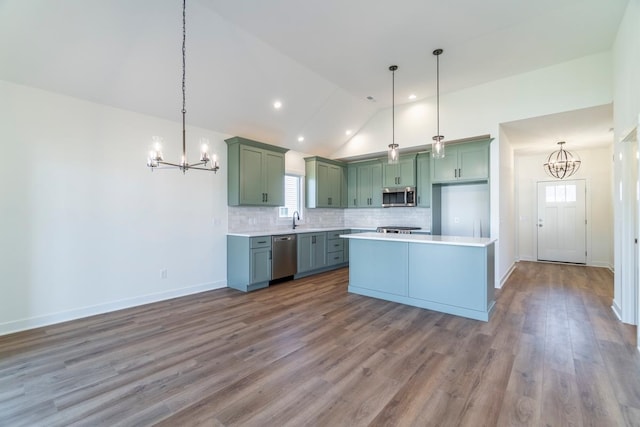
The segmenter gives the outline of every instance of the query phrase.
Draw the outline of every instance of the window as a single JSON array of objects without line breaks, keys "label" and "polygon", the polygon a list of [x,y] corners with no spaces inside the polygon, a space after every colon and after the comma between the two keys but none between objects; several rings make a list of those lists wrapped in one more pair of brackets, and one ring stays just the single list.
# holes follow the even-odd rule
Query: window
[{"label": "window", "polygon": [[301,186],[302,178],[303,177],[295,175],[285,175],[285,205],[279,208],[279,217],[284,218],[291,218],[294,211],[302,212],[301,205],[302,197],[301,192],[302,184]]},{"label": "window", "polygon": [[546,188],[546,192],[545,199],[547,203],[566,202],[576,202],[576,184],[560,184],[558,185],[548,185]]}]

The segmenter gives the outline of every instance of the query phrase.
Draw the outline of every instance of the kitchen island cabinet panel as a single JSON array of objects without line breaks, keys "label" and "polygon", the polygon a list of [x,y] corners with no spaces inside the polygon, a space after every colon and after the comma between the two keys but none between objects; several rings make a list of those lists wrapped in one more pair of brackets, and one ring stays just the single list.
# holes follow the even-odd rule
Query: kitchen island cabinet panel
[{"label": "kitchen island cabinet panel", "polygon": [[[489,299],[493,299],[493,282],[486,281],[490,286],[478,286],[478,278],[487,278],[488,262],[483,250],[473,247],[446,246],[442,245],[409,244],[409,297],[430,301],[436,301],[440,303],[472,310],[486,311]],[[491,256],[490,265],[493,266],[493,256]]]},{"label": "kitchen island cabinet panel", "polygon": [[494,241],[486,238],[468,238],[445,236],[415,235],[383,235],[377,233],[343,235],[349,240],[350,256],[349,292],[395,302],[484,321],[488,320],[495,306],[494,295]]},{"label": "kitchen island cabinet panel", "polygon": [[349,278],[349,290],[355,287],[395,295],[408,296],[408,272],[407,268],[408,258],[408,246],[402,243],[378,241],[373,244],[369,241],[363,240],[349,239],[349,261],[350,265]]}]

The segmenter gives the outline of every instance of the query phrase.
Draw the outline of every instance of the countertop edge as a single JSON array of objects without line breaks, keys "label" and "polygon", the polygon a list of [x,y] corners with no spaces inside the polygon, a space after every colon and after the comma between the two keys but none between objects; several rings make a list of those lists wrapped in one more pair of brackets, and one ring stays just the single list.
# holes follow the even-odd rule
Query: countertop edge
[{"label": "countertop edge", "polygon": [[425,235],[413,234],[400,234],[378,233],[359,233],[355,234],[349,234],[341,235],[342,238],[366,240],[372,240],[394,242],[400,242],[426,244],[451,245],[458,246],[481,247],[486,247],[495,243],[498,239],[490,238],[478,238],[458,236]]},{"label": "countertop edge", "polygon": [[362,227],[348,227],[334,227],[302,228],[290,229],[268,230],[251,231],[243,232],[227,232],[226,236],[247,237],[252,237],[271,236],[293,234],[311,233],[344,230],[365,230],[374,232],[376,228]]}]

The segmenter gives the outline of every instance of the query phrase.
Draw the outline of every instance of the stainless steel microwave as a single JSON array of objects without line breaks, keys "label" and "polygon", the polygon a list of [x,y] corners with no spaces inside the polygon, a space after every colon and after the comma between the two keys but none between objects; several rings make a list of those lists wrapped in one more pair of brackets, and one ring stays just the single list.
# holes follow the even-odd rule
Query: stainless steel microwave
[{"label": "stainless steel microwave", "polygon": [[411,207],[416,206],[416,193],[415,187],[397,187],[393,188],[383,188],[382,201],[382,207]]}]

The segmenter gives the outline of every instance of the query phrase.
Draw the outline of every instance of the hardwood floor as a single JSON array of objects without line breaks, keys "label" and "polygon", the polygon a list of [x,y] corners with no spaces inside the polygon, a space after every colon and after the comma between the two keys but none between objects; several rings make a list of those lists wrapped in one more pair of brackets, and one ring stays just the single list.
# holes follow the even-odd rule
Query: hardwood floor
[{"label": "hardwood floor", "polygon": [[290,426],[431,426],[521,426],[640,426],[640,356],[635,346],[635,327],[619,323],[611,309],[613,279],[609,270],[587,267],[521,262],[498,295],[494,316],[486,323],[346,293],[348,270],[344,269],[275,286],[249,294],[223,289],[0,337],[0,426],[124,425]]}]

